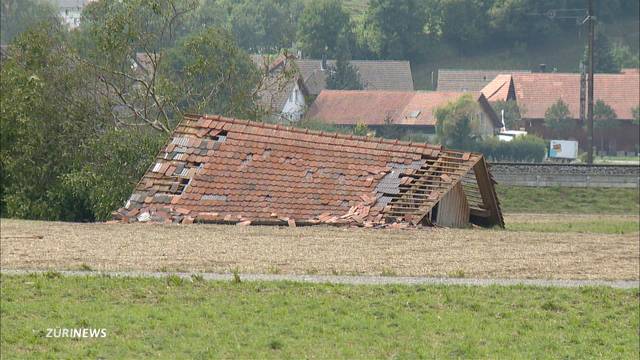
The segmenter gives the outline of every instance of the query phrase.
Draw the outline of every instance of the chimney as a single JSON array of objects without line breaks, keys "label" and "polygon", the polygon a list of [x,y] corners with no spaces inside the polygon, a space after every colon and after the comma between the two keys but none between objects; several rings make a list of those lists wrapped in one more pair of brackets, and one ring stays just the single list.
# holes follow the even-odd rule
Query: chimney
[{"label": "chimney", "polygon": [[321,66],[320,70],[323,71],[325,71],[327,68],[327,63],[326,54],[323,54],[322,57]]}]

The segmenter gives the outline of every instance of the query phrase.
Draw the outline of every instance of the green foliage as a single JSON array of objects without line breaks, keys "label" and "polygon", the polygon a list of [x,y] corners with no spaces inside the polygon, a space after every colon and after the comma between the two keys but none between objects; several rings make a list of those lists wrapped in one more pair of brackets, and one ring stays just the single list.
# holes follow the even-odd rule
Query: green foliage
[{"label": "green foliage", "polygon": [[[616,60],[609,38],[603,32],[598,32],[595,41],[594,51],[593,55],[594,59],[594,72],[599,73],[619,73],[621,69],[620,64]],[[587,46],[582,60],[584,64],[588,64],[588,48]]]},{"label": "green foliage", "polygon": [[500,100],[492,103],[492,107],[499,117],[504,109],[504,120],[506,128],[511,130],[520,128],[521,115],[521,111],[518,106],[516,100],[510,100],[506,101]]},{"label": "green foliage", "polygon": [[252,116],[254,105],[254,89],[259,77],[258,70],[246,53],[237,47],[233,38],[227,31],[219,28],[207,28],[181,39],[177,46],[167,51],[166,58],[159,71],[160,92],[169,97],[181,113],[187,112],[220,114],[248,118]]},{"label": "green foliage", "polygon": [[544,122],[545,126],[552,130],[558,136],[571,136],[577,128],[577,124],[575,120],[571,118],[571,115],[567,104],[561,99],[557,99],[559,100],[546,110]]},{"label": "green foliage", "polygon": [[474,146],[474,150],[483,154],[492,161],[501,162],[542,162],[546,154],[546,143],[543,139],[533,135],[524,135],[516,138],[509,142],[504,141],[500,141],[496,138],[490,138],[480,141]]},{"label": "green foliage", "polygon": [[640,104],[632,109],[633,123],[636,125],[640,125]]},{"label": "green foliage", "polygon": [[105,116],[94,103],[90,93],[86,91],[86,85],[92,83],[89,69],[69,61],[69,55],[73,50],[65,46],[65,32],[57,25],[43,24],[21,34],[13,44],[11,58],[2,63],[0,80],[2,91],[1,104],[3,141],[1,150],[3,186],[2,210],[7,216],[31,218],[91,220],[92,216],[87,210],[86,199],[71,197],[60,199],[56,194],[63,185],[64,175],[75,167],[87,139],[96,134],[97,130],[105,125]]},{"label": "green foliage", "polygon": [[619,42],[615,42],[611,51],[615,63],[618,67],[623,68],[640,68],[640,57],[637,52],[632,51],[630,47],[626,45]]},{"label": "green foliage", "polygon": [[307,3],[299,21],[298,36],[298,40],[301,49],[305,55],[314,58],[319,58],[325,55],[329,58],[336,57],[339,43],[344,41],[352,45],[354,41],[350,17],[342,7],[341,2],[337,0],[319,0]]},{"label": "green foliage", "polygon": [[326,89],[345,90],[362,90],[364,87],[360,78],[360,75],[357,69],[346,60],[342,59],[338,59],[335,66],[329,66],[330,73],[326,80]]},{"label": "green foliage", "polygon": [[479,121],[477,117],[479,106],[470,94],[466,94],[455,101],[451,102],[446,105],[436,109],[435,116],[437,120],[436,131],[440,142],[445,146],[457,149],[469,149],[476,141],[480,139],[479,126]]},{"label": "green foliage", "polygon": [[353,134],[359,136],[366,136],[368,135],[370,130],[366,124],[362,122],[360,122],[356,124],[356,125],[353,129]]},{"label": "green foliage", "polygon": [[290,13],[291,7],[290,1],[272,0],[243,0],[232,6],[229,22],[233,33],[238,43],[242,48],[255,52],[273,52],[277,53],[280,49],[289,47],[295,39],[296,24],[293,20],[297,14]]},{"label": "green foliage", "polygon": [[392,59],[405,59],[416,58],[424,48],[425,35],[423,30],[425,26],[426,17],[424,15],[425,10],[423,2],[418,0],[370,0],[360,32],[360,42],[366,44],[369,50],[379,58]]},{"label": "green foliage", "polygon": [[593,110],[594,124],[594,129],[599,130],[609,129],[614,128],[618,126],[617,115],[612,107],[611,107],[602,100],[599,99],[595,102]]},{"label": "green foliage", "polygon": [[62,20],[57,17],[56,10],[52,3],[44,0],[2,0],[0,6],[0,44],[8,44],[21,33],[38,24],[44,22],[51,24],[59,24]]}]

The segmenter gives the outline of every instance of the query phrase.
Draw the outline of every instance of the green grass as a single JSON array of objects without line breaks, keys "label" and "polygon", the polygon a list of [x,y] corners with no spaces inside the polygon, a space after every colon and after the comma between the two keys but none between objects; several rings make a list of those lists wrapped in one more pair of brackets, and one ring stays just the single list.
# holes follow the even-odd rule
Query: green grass
[{"label": "green grass", "polygon": [[[567,289],[526,287],[402,286],[362,286],[299,284],[282,282],[260,283],[209,282],[169,279],[146,279],[91,277],[32,276],[2,276],[1,331],[1,357],[50,358],[323,358],[589,358],[597,357],[636,358],[638,351],[638,290],[618,290],[606,288]],[[45,337],[48,328],[106,328],[106,338],[78,339]]]},{"label": "green grass", "polygon": [[638,214],[640,210],[640,191],[636,188],[578,188],[556,187],[530,187],[498,186],[498,195],[503,212],[561,213],[592,214],[604,213],[613,214]]},{"label": "green grass", "polygon": [[555,222],[540,222],[518,223],[506,223],[506,229],[512,231],[554,232],[569,232],[586,233],[609,234],[625,234],[636,233],[640,231],[640,224],[636,221],[623,220],[617,221],[608,220],[600,222],[590,220],[584,221],[577,221],[565,222],[561,221]]}]

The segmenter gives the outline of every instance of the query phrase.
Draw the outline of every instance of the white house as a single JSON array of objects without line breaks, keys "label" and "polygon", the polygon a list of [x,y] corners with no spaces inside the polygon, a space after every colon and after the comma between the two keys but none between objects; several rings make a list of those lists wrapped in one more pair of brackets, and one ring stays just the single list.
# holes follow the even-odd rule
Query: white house
[{"label": "white house", "polygon": [[96,0],[54,0],[54,4],[58,6],[60,17],[64,20],[62,21],[72,29],[78,27],[80,23],[81,13],[84,6],[89,3]]}]

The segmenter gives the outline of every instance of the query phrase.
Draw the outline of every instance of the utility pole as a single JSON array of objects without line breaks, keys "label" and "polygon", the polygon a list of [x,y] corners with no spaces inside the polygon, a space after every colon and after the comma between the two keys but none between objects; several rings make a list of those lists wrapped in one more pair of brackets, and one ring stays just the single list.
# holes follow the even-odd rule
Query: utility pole
[{"label": "utility pole", "polygon": [[589,0],[587,20],[589,21],[588,56],[588,83],[587,106],[588,144],[587,163],[589,164],[593,164],[593,128],[594,123],[593,116],[594,82],[594,54],[595,20],[593,10],[593,0]]}]

